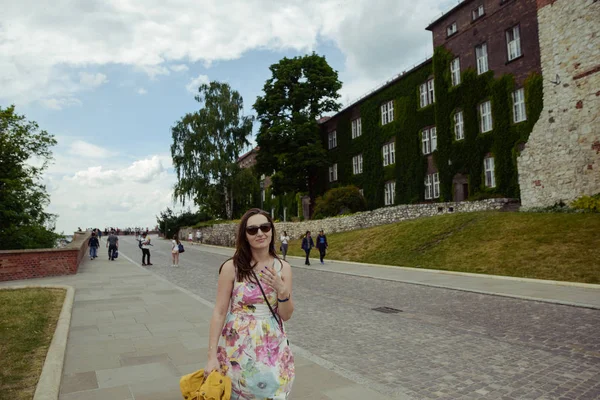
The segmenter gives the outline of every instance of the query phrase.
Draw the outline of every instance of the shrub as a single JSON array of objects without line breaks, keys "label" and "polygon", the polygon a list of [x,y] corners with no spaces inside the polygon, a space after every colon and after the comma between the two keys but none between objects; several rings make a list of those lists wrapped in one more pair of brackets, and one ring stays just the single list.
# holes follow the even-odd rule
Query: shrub
[{"label": "shrub", "polygon": [[367,209],[367,204],[365,199],[356,186],[351,185],[332,189],[326,192],[324,196],[317,198],[314,213],[313,219],[318,219],[363,211]]},{"label": "shrub", "polygon": [[571,205],[572,208],[580,210],[583,210],[587,212],[593,212],[597,213],[600,212],[600,192],[592,196],[583,196],[575,200]]}]

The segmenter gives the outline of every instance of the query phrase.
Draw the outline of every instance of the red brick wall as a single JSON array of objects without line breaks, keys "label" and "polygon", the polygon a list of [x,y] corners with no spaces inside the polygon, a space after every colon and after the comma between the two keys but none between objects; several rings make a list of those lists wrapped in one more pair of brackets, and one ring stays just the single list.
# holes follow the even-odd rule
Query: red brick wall
[{"label": "red brick wall", "polygon": [[38,278],[61,275],[76,274],[81,261],[88,251],[87,240],[90,234],[86,233],[81,233],[74,236],[73,242],[64,248],[58,249],[13,250],[6,250],[0,251],[0,281],[8,281]]},{"label": "red brick wall", "polygon": [[[443,46],[454,54],[460,57],[461,72],[470,67],[476,70],[475,46],[487,41],[489,69],[497,76],[510,73],[515,75],[517,86],[521,86],[526,77],[533,71],[541,73],[537,13],[538,2],[543,0],[509,0],[502,4],[497,0],[485,0],[481,1],[466,1],[460,6],[450,12],[430,27],[432,31],[434,47]],[[523,56],[508,63],[508,58],[505,31],[518,24],[520,28],[521,45]],[[485,15],[472,22],[472,12],[479,4],[484,4]],[[457,23],[458,32],[447,38],[447,27],[454,22]]]}]

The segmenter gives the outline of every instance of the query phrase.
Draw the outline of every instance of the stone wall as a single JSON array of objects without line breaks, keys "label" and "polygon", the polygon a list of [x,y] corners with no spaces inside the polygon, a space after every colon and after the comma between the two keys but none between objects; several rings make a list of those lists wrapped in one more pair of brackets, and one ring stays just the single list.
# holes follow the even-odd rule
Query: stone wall
[{"label": "stone wall", "polygon": [[560,201],[569,202],[583,195],[591,195],[600,192],[600,22],[600,0],[538,0],[538,19],[543,80],[544,108],[518,161],[522,208],[550,206]]},{"label": "stone wall", "polygon": [[77,274],[79,264],[88,251],[87,241],[90,235],[90,232],[76,232],[73,237],[73,241],[65,247],[57,249],[10,250],[4,250],[0,251],[0,281],[8,281],[46,277],[51,276]]},{"label": "stone wall", "polygon": [[[455,202],[409,205],[400,205],[392,207],[386,207],[371,211],[357,213],[349,216],[297,222],[280,222],[275,224],[278,236],[284,229],[292,239],[298,239],[308,230],[315,235],[321,228],[327,234],[350,231],[398,222],[413,219],[450,213],[485,211],[498,210],[513,202],[513,199],[490,199],[476,202]],[[233,247],[235,244],[237,224],[220,224],[210,227],[197,229],[185,228],[180,229],[180,240],[187,240],[190,231],[196,237],[196,231],[202,231],[202,243]]]}]

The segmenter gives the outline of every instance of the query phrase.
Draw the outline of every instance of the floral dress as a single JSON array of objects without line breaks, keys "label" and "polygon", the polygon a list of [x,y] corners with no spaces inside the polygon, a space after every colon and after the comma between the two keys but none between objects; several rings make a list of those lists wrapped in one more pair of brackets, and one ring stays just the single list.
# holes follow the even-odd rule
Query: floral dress
[{"label": "floral dress", "polygon": [[[294,359],[286,335],[271,313],[257,284],[250,282],[236,282],[233,287],[230,308],[226,318],[219,342],[217,353],[222,370],[232,381],[232,400],[267,399],[287,399],[290,394],[295,374]],[[263,289],[273,309],[277,314],[277,293],[273,288],[261,281]],[[280,276],[282,267],[280,260],[276,260],[275,264]]]}]

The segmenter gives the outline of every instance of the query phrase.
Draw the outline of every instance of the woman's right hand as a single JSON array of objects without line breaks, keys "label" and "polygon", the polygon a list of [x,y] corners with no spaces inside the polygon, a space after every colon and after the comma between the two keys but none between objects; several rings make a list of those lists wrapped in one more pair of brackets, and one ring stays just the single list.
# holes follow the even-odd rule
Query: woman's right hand
[{"label": "woman's right hand", "polygon": [[216,357],[212,358],[209,358],[206,365],[204,369],[204,374],[206,378],[212,371],[216,370],[220,370],[220,365]]}]

